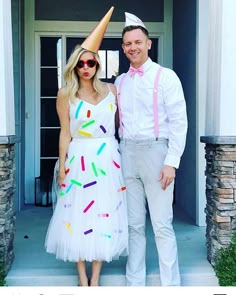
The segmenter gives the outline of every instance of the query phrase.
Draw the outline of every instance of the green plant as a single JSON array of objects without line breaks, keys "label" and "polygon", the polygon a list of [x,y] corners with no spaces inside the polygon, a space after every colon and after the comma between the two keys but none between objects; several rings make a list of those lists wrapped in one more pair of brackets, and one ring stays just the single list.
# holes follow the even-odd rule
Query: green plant
[{"label": "green plant", "polygon": [[0,286],[5,286],[5,282],[6,284],[5,279],[5,268],[3,264],[4,263],[0,263]]},{"label": "green plant", "polygon": [[216,257],[214,269],[219,282],[220,287],[221,286],[236,286],[236,233],[232,238],[231,243],[225,248],[221,248],[218,252]]}]

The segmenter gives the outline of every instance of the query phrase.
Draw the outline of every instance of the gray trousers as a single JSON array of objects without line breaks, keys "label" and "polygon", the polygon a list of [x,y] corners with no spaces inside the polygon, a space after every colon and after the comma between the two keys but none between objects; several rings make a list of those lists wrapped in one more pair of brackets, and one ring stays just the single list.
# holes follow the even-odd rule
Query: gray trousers
[{"label": "gray trousers", "polygon": [[167,139],[161,138],[157,140],[129,140],[121,139],[120,144],[123,174],[127,190],[128,221],[129,231],[129,254],[126,267],[126,273],[127,285],[134,286],[146,286],[146,238],[145,234],[146,218],[146,200],[148,205],[152,225],[158,254],[159,262],[161,285],[166,286],[180,286],[180,280],[177,247],[176,239],[172,224],[173,216],[173,212],[172,208],[174,181],[169,185],[165,191],[161,189],[161,183],[158,179],[166,156],[168,143]]}]

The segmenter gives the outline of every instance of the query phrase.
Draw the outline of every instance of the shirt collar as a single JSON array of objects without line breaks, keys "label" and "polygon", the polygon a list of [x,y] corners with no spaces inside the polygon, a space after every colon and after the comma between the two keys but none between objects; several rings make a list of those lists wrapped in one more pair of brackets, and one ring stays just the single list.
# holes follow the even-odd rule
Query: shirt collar
[{"label": "shirt collar", "polygon": [[150,57],[149,57],[145,63],[141,66],[138,68],[142,68],[145,73],[150,67],[151,67],[153,62],[152,61]]}]

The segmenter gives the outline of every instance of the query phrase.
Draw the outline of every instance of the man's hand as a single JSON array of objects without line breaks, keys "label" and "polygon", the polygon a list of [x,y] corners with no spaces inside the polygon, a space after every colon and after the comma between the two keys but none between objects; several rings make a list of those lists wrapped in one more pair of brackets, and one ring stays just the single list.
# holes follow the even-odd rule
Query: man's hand
[{"label": "man's hand", "polygon": [[174,180],[175,176],[175,168],[170,166],[164,165],[161,171],[160,176],[158,180],[162,182],[162,189],[165,190],[170,183]]}]

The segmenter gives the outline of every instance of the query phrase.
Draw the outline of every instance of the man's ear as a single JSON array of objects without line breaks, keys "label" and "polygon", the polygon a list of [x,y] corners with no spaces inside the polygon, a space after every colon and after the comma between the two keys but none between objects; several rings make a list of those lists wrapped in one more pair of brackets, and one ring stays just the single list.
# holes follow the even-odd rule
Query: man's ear
[{"label": "man's ear", "polygon": [[152,42],[149,38],[148,40],[148,48],[150,51],[152,44]]},{"label": "man's ear", "polygon": [[122,48],[125,54],[125,47],[123,43],[122,44]]}]

